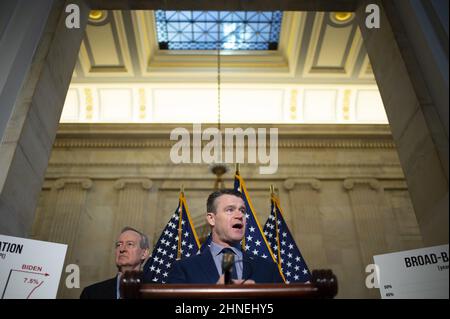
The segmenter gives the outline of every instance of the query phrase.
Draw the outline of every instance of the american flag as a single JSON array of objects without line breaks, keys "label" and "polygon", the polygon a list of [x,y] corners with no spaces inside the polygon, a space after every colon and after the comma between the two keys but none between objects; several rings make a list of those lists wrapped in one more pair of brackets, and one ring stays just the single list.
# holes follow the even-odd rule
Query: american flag
[{"label": "american flag", "polygon": [[182,191],[179,197],[179,205],[166,226],[144,267],[144,275],[145,281],[157,283],[165,283],[173,263],[176,259],[180,259],[189,257],[198,253],[200,246],[196,232],[191,220],[185,197]]},{"label": "american flag", "polygon": [[268,218],[264,227],[264,233],[274,253],[274,256],[286,279],[286,283],[295,282],[305,283],[311,281],[311,275],[307,265],[301,254],[299,249],[294,240],[284,219],[278,198],[272,193],[271,200],[271,213]]},{"label": "american flag", "polygon": [[[246,188],[244,181],[237,171],[235,175],[234,189],[242,193],[243,197],[246,207],[246,224],[245,235],[242,241],[242,245],[243,249],[246,253],[254,256],[258,256],[267,259],[272,259],[276,263],[275,255],[274,256],[267,240],[263,233],[251,201]],[[281,275],[285,281],[285,279],[278,264],[277,263]]]},{"label": "american flag", "polygon": [[210,248],[210,244],[212,240],[211,233],[209,233],[209,234],[205,241],[202,245],[200,249],[200,252],[203,252],[205,248]]}]

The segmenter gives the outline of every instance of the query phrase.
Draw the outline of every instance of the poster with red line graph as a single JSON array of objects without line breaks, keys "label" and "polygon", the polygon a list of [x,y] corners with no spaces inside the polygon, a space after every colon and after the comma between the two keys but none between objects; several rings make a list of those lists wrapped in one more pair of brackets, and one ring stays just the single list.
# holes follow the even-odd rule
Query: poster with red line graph
[{"label": "poster with red line graph", "polygon": [[65,257],[67,249],[67,245],[15,237],[10,236],[0,235],[0,299],[53,299],[56,297]]}]

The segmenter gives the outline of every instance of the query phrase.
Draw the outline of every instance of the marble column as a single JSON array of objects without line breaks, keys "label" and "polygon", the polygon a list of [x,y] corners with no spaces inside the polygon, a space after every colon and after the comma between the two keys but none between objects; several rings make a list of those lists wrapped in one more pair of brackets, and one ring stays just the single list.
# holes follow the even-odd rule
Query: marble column
[{"label": "marble column", "polygon": [[56,200],[54,208],[53,219],[51,227],[49,231],[48,241],[67,244],[68,246],[65,262],[67,264],[74,263],[78,265],[79,261],[76,255],[78,238],[81,232],[79,227],[81,216],[85,211],[87,191],[93,186],[92,180],[85,178],[69,178],[56,180],[54,186],[56,193]]},{"label": "marble column", "polygon": [[321,215],[319,208],[319,193],[321,189],[321,182],[316,179],[287,179],[284,183],[284,188],[288,191],[289,195],[291,215],[293,219],[293,228],[291,230],[299,248],[310,269],[322,268],[327,267],[327,260],[325,252]]},{"label": "marble column", "polygon": [[83,37],[89,10],[83,0],[67,1],[79,5],[80,11],[80,29],[67,29],[65,22],[67,14],[65,10],[66,1],[44,0],[39,1],[0,1],[0,103],[2,111],[0,113],[0,221],[0,233],[14,236],[27,237],[30,232],[44,177],[68,87],[70,83],[79,48]]},{"label": "marble column", "polygon": [[394,180],[382,182],[383,193],[387,203],[387,213],[385,224],[388,231],[387,243],[389,251],[397,251],[422,248],[423,244],[422,238],[415,214],[410,200],[407,186],[404,181]]},{"label": "marble column", "polygon": [[[449,172],[448,105],[449,98],[448,79],[448,14],[445,22],[443,11],[448,12],[448,1],[397,1],[366,0],[358,2],[356,17],[380,92],[406,179],[419,226],[426,245],[435,245],[448,243],[449,229],[449,207],[448,176]],[[366,24],[367,6],[377,4],[380,20],[380,28],[369,28]]]},{"label": "marble column", "polygon": [[149,179],[142,179],[120,179],[115,182],[114,187],[119,192],[118,203],[118,207],[115,216],[113,232],[116,236],[124,226],[130,226],[142,231],[144,227],[144,214],[147,213],[145,209],[146,205],[145,204],[148,199],[148,192],[152,187],[153,182]]},{"label": "marble column", "polygon": [[82,214],[86,212],[86,200],[87,192],[91,189],[93,182],[87,178],[67,178],[56,180],[53,186],[54,204],[53,211],[47,213],[52,215],[52,222],[48,232],[47,241],[67,244],[67,249],[62,276],[60,281],[57,298],[73,298],[78,296],[78,292],[73,289],[69,289],[65,286],[64,269],[69,264],[73,264],[80,265],[79,255],[77,254],[79,249],[79,236],[82,234],[80,224]]},{"label": "marble column", "polygon": [[48,231],[49,233],[51,222],[50,225],[48,221],[52,219],[51,213],[53,213],[53,209],[51,200],[53,198],[52,193],[54,190],[54,182],[48,181],[44,181],[40,195],[39,202],[35,214],[35,218],[29,237],[30,239],[43,240],[48,240]]},{"label": "marble column", "polygon": [[[379,254],[388,253],[387,236],[387,230],[385,226],[386,219],[384,199],[381,186],[378,180],[374,179],[357,179],[345,179],[343,183],[344,188],[348,193],[353,215],[357,238],[363,267],[362,272],[364,272],[367,265],[374,263],[373,256]],[[366,286],[367,296],[373,298],[380,298],[379,290],[374,288],[369,290]],[[361,281],[361,286],[364,284]]]},{"label": "marble column", "polygon": [[375,179],[346,179],[343,183],[344,188],[348,192],[353,214],[359,245],[363,265],[373,264],[373,255],[387,252],[386,234],[386,230],[384,225],[385,215],[383,210],[385,207],[382,196],[380,195],[381,187],[379,182]]}]

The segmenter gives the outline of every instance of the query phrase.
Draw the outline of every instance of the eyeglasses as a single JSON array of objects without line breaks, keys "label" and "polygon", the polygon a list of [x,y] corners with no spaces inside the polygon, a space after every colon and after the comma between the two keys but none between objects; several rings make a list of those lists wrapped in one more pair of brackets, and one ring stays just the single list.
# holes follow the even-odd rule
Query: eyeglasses
[{"label": "eyeglasses", "polygon": [[126,241],[128,242],[123,243],[125,242],[116,242],[115,247],[116,249],[123,248],[124,246],[124,244],[127,248],[132,249],[130,248],[135,248],[137,245],[137,243],[133,241]]}]

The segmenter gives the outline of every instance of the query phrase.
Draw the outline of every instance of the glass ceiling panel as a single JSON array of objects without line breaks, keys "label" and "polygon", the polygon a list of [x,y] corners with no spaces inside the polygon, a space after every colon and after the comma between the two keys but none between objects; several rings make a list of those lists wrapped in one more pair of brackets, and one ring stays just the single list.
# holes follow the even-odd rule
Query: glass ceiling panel
[{"label": "glass ceiling panel", "polygon": [[281,27],[282,15],[282,11],[253,12],[245,11],[169,11],[157,10],[155,14],[157,34],[159,46],[160,50],[218,50],[218,41],[220,41],[220,50],[277,50]]}]

